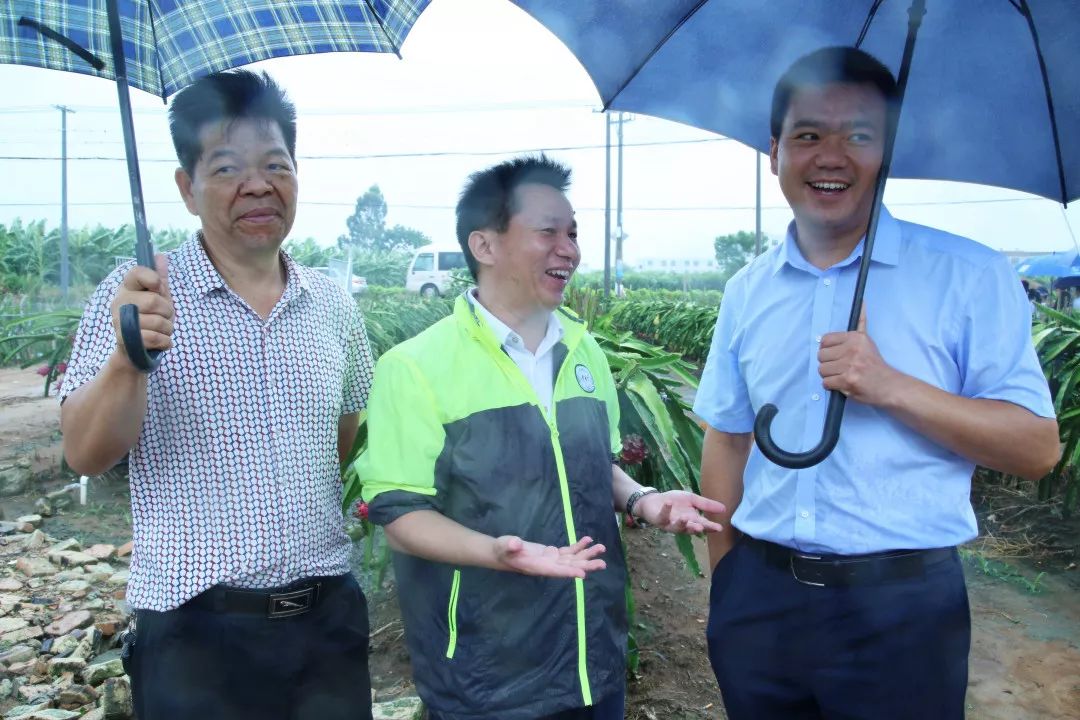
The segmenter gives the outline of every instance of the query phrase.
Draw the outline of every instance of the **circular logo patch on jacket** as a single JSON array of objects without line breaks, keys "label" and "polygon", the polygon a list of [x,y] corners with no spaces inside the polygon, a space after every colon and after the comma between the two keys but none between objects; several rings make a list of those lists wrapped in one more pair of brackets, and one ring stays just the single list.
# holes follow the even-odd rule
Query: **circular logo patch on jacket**
[{"label": "circular logo patch on jacket", "polygon": [[586,392],[591,393],[595,390],[595,383],[592,375],[589,369],[584,364],[578,364],[575,368],[575,375],[580,387]]}]

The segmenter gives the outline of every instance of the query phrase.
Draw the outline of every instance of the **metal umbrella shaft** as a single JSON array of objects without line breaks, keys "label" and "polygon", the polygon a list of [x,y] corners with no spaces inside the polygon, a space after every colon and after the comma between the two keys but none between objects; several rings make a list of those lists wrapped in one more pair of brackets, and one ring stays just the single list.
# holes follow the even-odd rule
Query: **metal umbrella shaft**
[{"label": "metal umbrella shaft", "polygon": [[[117,0],[106,0],[111,50],[118,94],[136,236],[136,260],[139,265],[154,269],[154,252],[147,225],[137,154],[122,34]],[[120,307],[121,334],[127,354],[133,365],[144,372],[154,371],[160,361],[161,350],[146,351],[140,331],[138,308],[132,304],[125,304]]]},{"label": "metal umbrella shaft", "polygon": [[[926,8],[926,0],[913,0],[909,12],[908,30],[897,80],[897,97],[887,115],[887,127],[882,162],[875,187],[872,207],[859,268],[847,330],[854,331],[858,326],[886,182],[888,177],[915,43]],[[814,448],[803,452],[791,452],[778,447],[771,435],[771,424],[780,410],[771,402],[762,406],[756,416],[754,426],[755,441],[763,455],[775,464],[792,469],[801,469],[819,464],[832,452],[838,441],[843,414],[847,398],[835,389],[830,395],[821,439]]]}]

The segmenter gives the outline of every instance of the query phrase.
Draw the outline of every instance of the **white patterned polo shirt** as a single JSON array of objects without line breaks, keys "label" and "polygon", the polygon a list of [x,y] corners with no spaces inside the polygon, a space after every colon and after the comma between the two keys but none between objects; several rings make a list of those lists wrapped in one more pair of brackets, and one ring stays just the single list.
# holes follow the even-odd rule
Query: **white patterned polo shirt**
[{"label": "white patterned polo shirt", "polygon": [[[138,441],[130,452],[129,467],[134,544],[127,598],[134,609],[172,610],[217,583],[249,588],[280,586],[306,577],[347,573],[350,542],[343,529],[337,436],[339,416],[364,409],[370,387],[373,364],[362,316],[354,301],[328,278],[281,253],[288,274],[284,293],[265,321],[227,285],[209,259],[197,235],[169,255],[169,282],[176,312],[172,348],[163,354],[159,368],[149,376],[147,415]],[[117,268],[98,287],[84,312],[60,395],[61,401],[99,372],[116,346],[109,308],[130,263]]]}]

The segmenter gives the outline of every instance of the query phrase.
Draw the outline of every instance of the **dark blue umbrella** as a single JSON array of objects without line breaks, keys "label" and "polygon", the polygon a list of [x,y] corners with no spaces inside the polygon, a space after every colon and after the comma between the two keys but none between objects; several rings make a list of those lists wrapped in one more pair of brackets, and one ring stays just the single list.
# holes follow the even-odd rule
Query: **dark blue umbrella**
[{"label": "dark blue umbrella", "polygon": [[1058,252],[1023,259],[1016,266],[1017,271],[1021,276],[1038,277],[1055,277],[1074,276],[1080,274],[1080,253],[1074,251]]},{"label": "dark blue umbrella", "polygon": [[[899,73],[912,0],[736,0],[580,0],[557,3],[546,0],[512,0],[566,43],[591,77],[606,109],[643,113],[716,132],[768,152],[771,93],[778,78],[794,60],[818,48],[833,45],[858,45]],[[911,64],[910,78],[891,167],[891,177],[961,181],[1018,189],[1065,203],[1080,198],[1080,3],[1076,0],[929,0]]]},{"label": "dark blue umbrella", "polygon": [[[0,63],[20,64],[116,79],[136,230],[136,258],[140,265],[153,268],[153,251],[146,222],[128,90],[129,85],[165,98],[201,76],[273,57],[341,51],[396,53],[429,0],[225,0],[6,0],[0,15]],[[127,353],[136,366],[148,371],[157,367],[158,352],[147,353],[143,347],[135,305],[121,307],[122,332]]]},{"label": "dark blue umbrella", "polygon": [[[768,149],[771,93],[780,75],[798,58],[824,46],[855,45],[871,53],[896,70],[902,103],[901,118],[892,116],[848,327],[856,329],[887,176],[963,181],[1017,189],[1066,203],[1080,196],[1080,74],[1075,69],[1080,43],[1080,2],[1076,0],[736,0],[580,0],[555,4],[547,0],[512,0],[563,40],[590,74],[607,109],[629,110],[681,122],[733,137],[765,153]],[[768,430],[778,408],[768,403],[759,410],[754,436],[763,454],[777,464],[798,469],[818,463],[832,451],[838,438],[845,397],[832,391],[821,441],[809,452],[788,452],[776,446]]]}]

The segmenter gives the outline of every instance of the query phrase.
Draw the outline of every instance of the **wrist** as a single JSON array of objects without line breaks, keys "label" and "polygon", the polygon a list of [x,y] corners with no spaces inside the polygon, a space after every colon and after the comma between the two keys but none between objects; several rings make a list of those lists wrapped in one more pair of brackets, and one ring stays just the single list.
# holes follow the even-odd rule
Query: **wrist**
[{"label": "wrist", "polygon": [[106,361],[105,371],[117,378],[124,378],[134,380],[141,378],[146,378],[147,374],[135,367],[127,355],[126,350],[124,345],[118,342],[115,348]]},{"label": "wrist", "polygon": [[914,379],[896,370],[891,368],[887,382],[881,383],[882,390],[878,407],[891,413],[903,411],[908,399],[913,396],[913,390],[908,381]]},{"label": "wrist", "polygon": [[646,496],[660,493],[657,489],[652,487],[640,487],[627,498],[625,511],[636,526],[643,527],[647,527],[648,523],[642,515],[640,501]]}]

